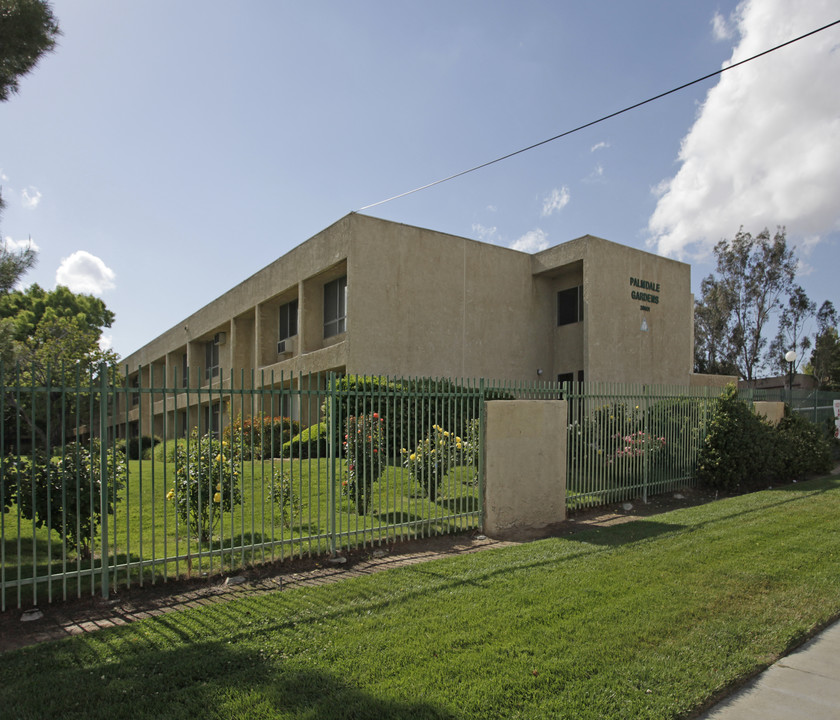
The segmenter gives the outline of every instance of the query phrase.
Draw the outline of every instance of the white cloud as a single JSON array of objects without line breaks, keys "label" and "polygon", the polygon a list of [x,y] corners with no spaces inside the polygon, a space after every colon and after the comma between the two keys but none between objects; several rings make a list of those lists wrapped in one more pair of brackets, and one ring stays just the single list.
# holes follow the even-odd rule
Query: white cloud
[{"label": "white cloud", "polygon": [[114,288],[115,273],[99,258],[85,251],[79,251],[72,253],[68,258],[63,258],[56,274],[56,283],[67,287],[74,292],[97,295]]},{"label": "white cloud", "polygon": [[590,152],[594,152],[601,149],[609,148],[610,144],[605,141],[601,141],[591,147]]},{"label": "white cloud", "polygon": [[475,222],[472,226],[473,231],[479,240],[486,242],[493,242],[497,232],[497,227],[487,227]]},{"label": "white cloud", "polygon": [[712,26],[713,37],[718,41],[722,41],[732,38],[734,35],[734,30],[728,20],[718,12],[716,12],[711,22]]},{"label": "white cloud", "polygon": [[30,186],[21,191],[21,198],[23,207],[27,209],[36,209],[42,199],[42,194],[38,189],[33,186]]},{"label": "white cloud", "polygon": [[[663,254],[681,257],[691,251],[702,256],[722,237],[732,237],[741,225],[749,232],[786,225],[789,237],[818,236],[840,228],[840,162],[840,95],[835,88],[840,74],[840,54],[836,31],[826,31],[726,73],[709,92],[694,124],[681,143],[679,172],[653,190],[659,197],[656,209],[649,220],[650,244]],[[836,4],[831,0],[814,0],[799,5],[793,14],[788,0],[747,0],[735,11],[740,39],[729,62],[739,61],[836,19]]]},{"label": "white cloud", "polygon": [[510,246],[512,249],[530,253],[534,253],[546,249],[549,245],[547,233],[541,229],[537,228],[525,234],[513,242]]},{"label": "white cloud", "polygon": [[570,202],[570,194],[567,185],[559,189],[555,188],[543,202],[542,217],[549,216],[555,212],[563,209]]},{"label": "white cloud", "polygon": [[110,334],[101,334],[99,341],[99,346],[102,351],[110,350],[113,346],[113,336]]},{"label": "white cloud", "polygon": [[9,236],[3,237],[3,243],[8,251],[14,252],[30,248],[36,251],[40,250],[39,246],[30,238],[26,240],[15,240]]},{"label": "white cloud", "polygon": [[585,178],[584,177],[584,182],[590,183],[602,181],[604,174],[604,170],[603,166],[599,162],[595,167],[591,173]]}]

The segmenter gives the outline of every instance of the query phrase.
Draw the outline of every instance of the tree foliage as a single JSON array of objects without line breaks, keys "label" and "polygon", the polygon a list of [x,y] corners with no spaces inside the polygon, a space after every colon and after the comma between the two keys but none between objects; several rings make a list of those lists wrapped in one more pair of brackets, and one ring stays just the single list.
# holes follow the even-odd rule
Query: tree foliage
[{"label": "tree foliage", "polygon": [[830,301],[825,301],[817,313],[817,332],[814,343],[814,347],[807,370],[815,376],[821,387],[827,390],[840,390],[840,339],[837,328],[838,322],[838,314]]},{"label": "tree foliage", "polygon": [[[98,373],[101,363],[114,364],[118,358],[112,350],[102,350],[99,343],[103,329],[111,326],[114,316],[101,299],[88,295],[74,293],[65,287],[59,286],[53,290],[45,290],[34,284],[24,290],[13,291],[0,298],[0,326],[5,330],[8,346],[3,350],[6,356],[16,361],[17,366],[5,365],[6,379],[21,385],[90,387]],[[46,450],[59,443],[64,426],[62,418],[71,417],[73,408],[67,406],[68,398],[63,407],[46,395],[38,395],[38,401],[18,407],[15,395],[8,393],[6,407],[22,419],[41,446]]]},{"label": "tree foliage", "polygon": [[764,364],[764,352],[767,345],[765,334],[773,315],[781,309],[783,300],[792,292],[797,260],[792,249],[788,248],[784,228],[778,228],[772,238],[766,228],[755,237],[741,228],[732,240],[721,240],[714,249],[717,261],[717,277],[711,275],[703,281],[703,294],[697,315],[695,334],[697,346],[694,356],[705,359],[710,368],[707,372],[720,372],[725,368],[734,368],[743,379],[753,381]]},{"label": "tree foliage", "polygon": [[54,50],[60,31],[58,23],[48,2],[44,0],[0,0],[0,101],[6,101],[19,90],[19,79],[34,68],[43,55]]},{"label": "tree foliage", "polygon": [[785,354],[792,349],[796,352],[797,357],[794,363],[795,370],[804,359],[805,355],[812,345],[811,339],[806,333],[808,321],[812,319],[816,312],[816,303],[808,298],[803,289],[797,285],[793,289],[780,315],[777,335],[770,345],[768,353],[768,361],[772,369],[782,374],[788,371],[788,363],[785,358]]}]

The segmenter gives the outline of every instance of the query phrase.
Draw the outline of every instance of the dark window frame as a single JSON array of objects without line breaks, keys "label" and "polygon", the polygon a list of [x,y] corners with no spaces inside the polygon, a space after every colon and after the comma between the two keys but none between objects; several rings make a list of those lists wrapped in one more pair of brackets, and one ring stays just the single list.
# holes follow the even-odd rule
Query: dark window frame
[{"label": "dark window frame", "polygon": [[299,303],[297,298],[280,306],[278,312],[278,341],[280,342],[292,337],[295,337],[298,333],[298,317]]},{"label": "dark window frame", "polygon": [[345,275],[329,282],[324,284],[324,339],[346,332],[347,306],[347,276]]},{"label": "dark window frame", "polygon": [[584,317],[583,308],[583,285],[578,286],[558,291],[557,296],[557,326],[563,326],[582,322]]}]

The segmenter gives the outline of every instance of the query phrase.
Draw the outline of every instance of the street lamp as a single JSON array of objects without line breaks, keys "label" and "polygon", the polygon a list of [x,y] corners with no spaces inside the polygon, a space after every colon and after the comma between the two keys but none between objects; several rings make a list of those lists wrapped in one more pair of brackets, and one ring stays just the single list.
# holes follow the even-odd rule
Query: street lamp
[{"label": "street lamp", "polygon": [[793,386],[794,364],[798,355],[795,350],[789,350],[785,355],[785,359],[789,365],[789,405],[792,411],[792,392]]}]

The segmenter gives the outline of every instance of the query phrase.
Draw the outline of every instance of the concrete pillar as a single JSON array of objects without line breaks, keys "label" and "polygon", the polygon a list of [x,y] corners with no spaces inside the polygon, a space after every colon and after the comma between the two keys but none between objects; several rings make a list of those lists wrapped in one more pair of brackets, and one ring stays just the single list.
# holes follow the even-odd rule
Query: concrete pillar
[{"label": "concrete pillar", "polygon": [[512,400],[486,402],[486,409],[484,470],[485,474],[484,533],[493,537],[534,537],[550,534],[554,526],[566,519],[566,485],[567,401]]}]

